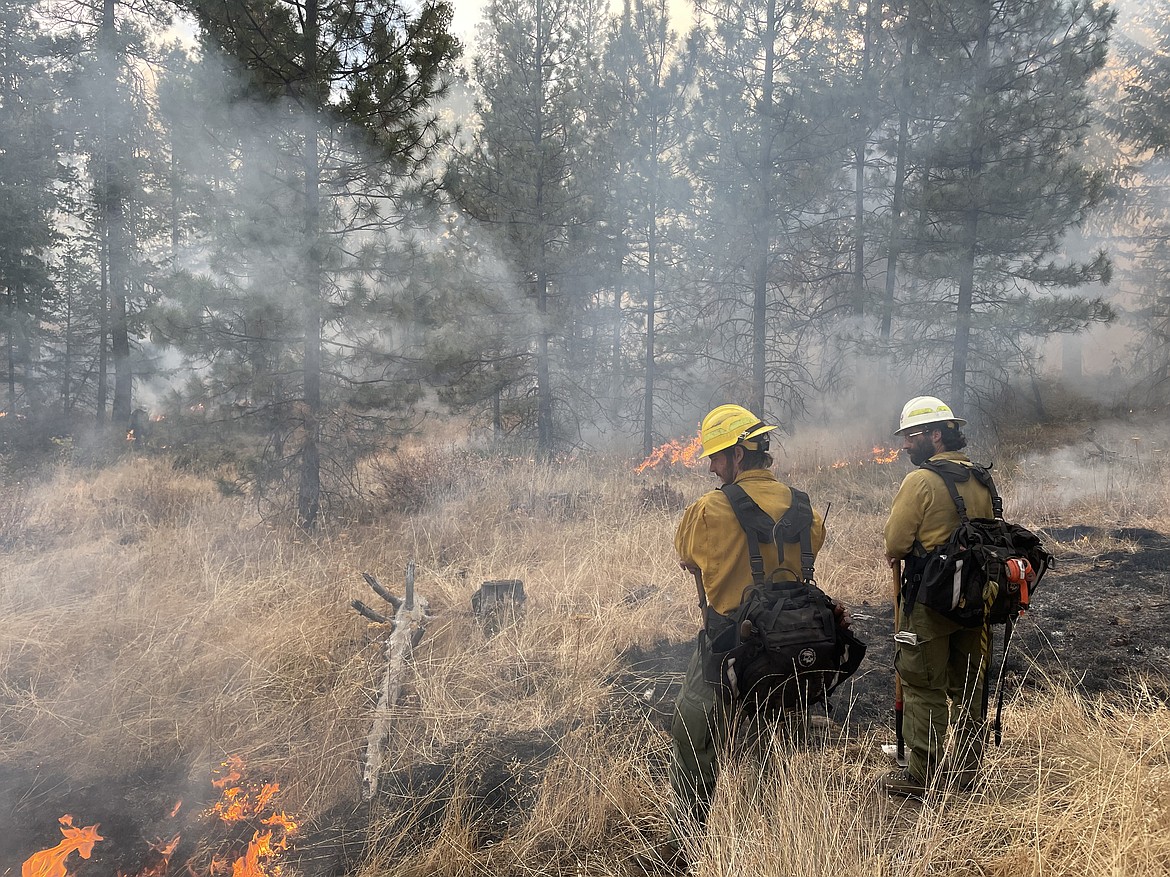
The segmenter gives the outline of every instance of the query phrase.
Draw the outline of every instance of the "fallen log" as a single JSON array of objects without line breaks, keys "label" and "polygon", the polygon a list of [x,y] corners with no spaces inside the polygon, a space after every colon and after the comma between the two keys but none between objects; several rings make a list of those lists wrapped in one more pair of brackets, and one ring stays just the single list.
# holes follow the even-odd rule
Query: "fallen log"
[{"label": "fallen log", "polygon": [[393,619],[388,619],[356,600],[351,604],[359,613],[372,620],[384,619],[390,623],[390,633],[384,642],[382,651],[386,661],[368,739],[362,782],[362,797],[370,801],[377,793],[381,768],[389,743],[394,707],[397,702],[413,650],[424,634],[428,618],[426,601],[414,593],[416,563],[410,561],[407,566],[405,580],[405,597],[401,599],[388,592],[370,573],[363,573],[363,578],[377,594],[397,609]]}]

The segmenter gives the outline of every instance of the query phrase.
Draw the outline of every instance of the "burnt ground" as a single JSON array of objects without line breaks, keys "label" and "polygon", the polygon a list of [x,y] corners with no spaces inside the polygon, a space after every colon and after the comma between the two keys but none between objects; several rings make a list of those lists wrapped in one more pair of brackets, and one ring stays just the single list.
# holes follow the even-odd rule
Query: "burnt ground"
[{"label": "burnt ground", "polygon": [[[1143,682],[1163,697],[1170,696],[1170,536],[1152,530],[1133,528],[1110,530],[1078,526],[1050,529],[1042,534],[1062,557],[1033,596],[1033,607],[1017,625],[1004,674],[1008,697],[1021,686],[1040,687],[1051,677],[1089,694],[1119,692]],[[96,845],[88,862],[71,855],[69,865],[76,877],[109,877],[138,874],[149,862],[149,843],[182,834],[172,861],[196,866],[194,873],[208,874],[211,856],[238,855],[256,826],[241,825],[229,835],[207,821],[205,808],[216,798],[204,769],[184,765],[146,766],[135,773],[75,783],[52,766],[0,766],[0,877],[15,877],[23,857],[60,841],[57,818],[66,812],[79,813],[78,826],[99,822],[107,842]],[[373,842],[401,836],[408,820],[418,847],[442,824],[448,804],[459,788],[467,821],[476,826],[481,844],[498,840],[530,810],[545,767],[568,727],[494,738],[449,753],[449,757],[384,776],[380,798],[371,806],[354,801],[318,818],[299,835],[283,862],[305,877],[338,877],[355,871]],[[892,608],[884,603],[853,605],[854,629],[870,648],[861,669],[833,697],[834,719],[862,732],[892,727]],[[666,642],[624,655],[623,669],[610,680],[614,693],[612,719],[616,728],[628,728],[630,720],[668,729],[674,701],[693,643]],[[1090,544],[1118,544],[1118,549],[1089,554]],[[995,651],[996,673],[1003,643],[999,634]],[[185,800],[177,815],[170,812],[179,797]]]},{"label": "burnt ground", "polygon": [[[71,873],[97,875],[135,874],[151,864],[150,844],[182,835],[172,858],[178,861],[208,860],[200,838],[205,833],[202,812],[219,797],[212,790],[210,773],[203,782],[191,782],[183,765],[147,765],[129,775],[96,776],[82,780],[73,779],[57,765],[0,765],[0,877],[19,874],[21,862],[31,853],[54,846],[63,839],[57,819],[65,814],[76,814],[73,824],[78,829],[96,824],[103,841],[94,845],[91,858],[85,862],[72,853],[66,863]],[[245,846],[254,826],[241,825],[238,830],[222,837],[225,843]]]}]

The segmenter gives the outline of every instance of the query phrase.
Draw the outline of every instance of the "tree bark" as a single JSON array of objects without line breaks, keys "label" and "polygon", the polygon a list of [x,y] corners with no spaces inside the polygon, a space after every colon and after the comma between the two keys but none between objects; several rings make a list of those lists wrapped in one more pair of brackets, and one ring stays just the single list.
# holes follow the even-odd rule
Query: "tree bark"
[{"label": "tree bark", "polygon": [[[867,292],[865,250],[865,171],[870,127],[868,123],[871,108],[864,103],[858,107],[858,133],[854,151],[854,224],[855,242],[854,246],[853,313],[858,316],[864,315],[867,307]],[[865,102],[868,92],[872,64],[871,59],[873,36],[871,31],[875,19],[874,10],[879,4],[874,0],[868,0],[863,28],[863,52],[861,76],[861,93]]]},{"label": "tree bark", "polygon": [[[111,129],[108,115],[103,121],[103,141],[105,176],[104,211],[107,229],[110,351],[114,370],[114,391],[111,414],[113,424],[121,426],[128,425],[131,410],[133,381],[128,320],[128,233],[126,225],[126,194],[123,179],[125,157],[117,147],[119,133]],[[103,0],[103,15],[99,36],[99,44],[103,59],[103,74],[111,109],[119,104],[117,41],[115,25],[115,0]]]},{"label": "tree bark", "polygon": [[[903,214],[905,209],[905,188],[907,157],[909,146],[909,115],[911,80],[910,76],[914,57],[915,42],[913,32],[908,23],[905,52],[902,62],[901,86],[899,92],[899,119],[895,163],[895,171],[890,209],[890,225],[888,238],[883,302],[879,335],[884,349],[889,350],[892,331],[892,319],[896,301],[896,280],[903,242],[902,237]],[[914,8],[909,11],[914,16]]]},{"label": "tree bark", "polygon": [[320,162],[316,115],[319,86],[317,81],[318,23],[318,0],[308,0],[305,9],[305,76],[302,112],[305,120],[303,162],[305,182],[304,222],[305,257],[302,282],[304,316],[303,407],[302,420],[303,438],[297,508],[299,526],[307,530],[315,529],[320,507],[320,466],[321,380],[322,357],[321,342],[321,319],[320,186]]},{"label": "tree bark", "polygon": [[761,122],[761,138],[758,174],[759,183],[758,194],[759,200],[755,244],[756,250],[753,283],[752,324],[752,359],[751,404],[758,417],[766,417],[766,350],[767,290],[770,259],[772,216],[771,170],[772,164],[772,138],[765,128],[770,118],[774,98],[775,50],[777,23],[776,0],[769,0],[767,7],[767,24],[764,35],[764,58],[763,89],[760,105],[757,111]]},{"label": "tree bark", "polygon": [[974,65],[974,80],[972,92],[972,117],[969,122],[971,143],[967,177],[967,208],[964,215],[962,260],[959,267],[957,308],[951,381],[951,407],[961,417],[965,409],[971,326],[973,314],[975,269],[979,246],[979,224],[982,207],[983,139],[987,134],[983,129],[981,118],[986,97],[988,69],[990,61],[988,44],[991,16],[990,0],[980,0],[977,40],[973,57]]},{"label": "tree bark", "polygon": [[544,192],[545,177],[544,120],[545,81],[544,0],[536,0],[536,40],[534,50],[535,70],[533,144],[537,166],[534,197],[537,257],[535,281],[535,296],[540,323],[538,328],[536,372],[537,382],[537,446],[539,454],[547,459],[552,456],[554,441],[550,356],[548,254],[548,239],[544,211],[545,207]]},{"label": "tree bark", "polygon": [[[656,336],[657,252],[658,248],[657,231],[656,202],[652,195],[648,228],[648,238],[646,292],[646,323],[643,412],[643,455],[648,457],[654,448],[653,436],[656,366],[655,348]],[[651,185],[656,185],[657,175],[657,161],[655,159]]]}]

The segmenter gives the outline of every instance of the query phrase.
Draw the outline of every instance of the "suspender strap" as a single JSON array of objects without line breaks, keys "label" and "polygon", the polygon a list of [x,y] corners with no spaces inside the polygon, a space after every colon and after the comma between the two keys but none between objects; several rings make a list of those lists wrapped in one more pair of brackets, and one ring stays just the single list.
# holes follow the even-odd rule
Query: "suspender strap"
[{"label": "suspender strap", "polygon": [[765,580],[764,564],[760,548],[760,542],[767,544],[772,542],[774,522],[751,498],[741,486],[731,482],[721,488],[728,499],[739,523],[747,538],[752,576],[754,585],[762,585]]},{"label": "suspender strap", "polygon": [[774,530],[774,537],[780,551],[783,544],[799,542],[801,553],[801,576],[803,581],[812,582],[815,577],[815,557],[812,550],[811,537],[811,529],[813,521],[813,512],[808,494],[791,486],[792,502],[790,506],[776,524]]},{"label": "suspender strap", "polygon": [[938,475],[942,478],[955,505],[962,524],[969,523],[965,502],[957,490],[957,483],[966,481],[973,476],[989,491],[992,500],[993,514],[996,519],[1002,520],[1002,500],[996,488],[990,472],[985,468],[977,466],[970,467],[950,461],[927,461],[920,467]]},{"label": "suspender strap", "polygon": [[753,581],[757,586],[765,581],[764,565],[759,545],[776,542],[780,560],[783,561],[783,544],[799,542],[801,553],[801,576],[803,581],[810,582],[814,580],[815,574],[811,535],[813,512],[808,494],[795,488],[790,488],[793,502],[778,521],[774,522],[738,484],[732,483],[721,488],[727,497],[736,516],[747,537]]}]

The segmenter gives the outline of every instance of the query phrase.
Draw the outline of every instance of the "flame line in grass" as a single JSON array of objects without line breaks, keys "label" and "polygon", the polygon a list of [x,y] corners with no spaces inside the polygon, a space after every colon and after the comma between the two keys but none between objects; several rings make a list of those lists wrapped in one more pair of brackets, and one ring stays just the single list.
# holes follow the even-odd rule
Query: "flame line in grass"
[{"label": "flame line in grass", "polygon": [[670,465],[675,464],[681,464],[693,468],[699,465],[699,454],[701,450],[701,440],[699,436],[695,436],[689,443],[684,445],[680,440],[671,440],[655,448],[634,470],[637,475],[649,468],[654,468],[663,463]]},{"label": "flame line in grass", "polygon": [[67,857],[75,851],[82,859],[90,859],[95,842],[105,839],[98,833],[99,823],[83,828],[73,827],[72,815],[66,814],[59,818],[64,839],[53,847],[33,854],[22,864],[21,877],[67,877],[70,873],[65,864]]},{"label": "flame line in grass", "polygon": [[[213,857],[209,870],[211,875],[230,875],[234,877],[280,877],[282,868],[277,859],[289,846],[298,824],[283,811],[277,812],[272,805],[280,787],[277,783],[248,784],[243,782],[244,761],[233,755],[221,766],[211,784],[220,791],[220,799],[204,814],[227,824],[246,823],[258,824],[243,855],[230,857]],[[59,818],[63,839],[55,846],[33,854],[22,864],[21,877],[72,877],[65,860],[75,851],[82,859],[90,859],[95,843],[106,839],[98,833],[99,824],[83,827],[73,826],[73,816],[67,814]],[[146,865],[132,877],[166,877],[174,854],[179,845],[180,835],[176,834],[169,841],[159,840],[151,843]],[[183,805],[180,799],[168,813],[172,819]],[[189,862],[186,868],[191,877],[198,877]],[[119,870],[117,877],[131,877]]]},{"label": "flame line in grass", "polygon": [[839,469],[855,465],[859,466],[870,465],[882,465],[892,463],[897,460],[901,450],[900,448],[886,448],[875,445],[872,449],[870,458],[853,462],[849,460],[837,460],[830,465],[829,469]]}]

